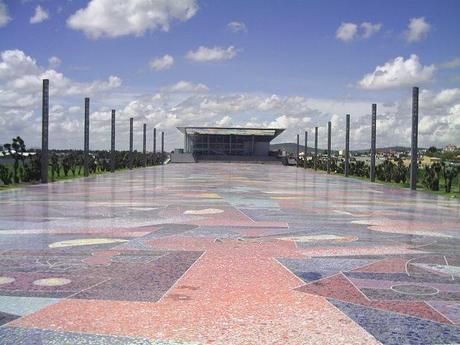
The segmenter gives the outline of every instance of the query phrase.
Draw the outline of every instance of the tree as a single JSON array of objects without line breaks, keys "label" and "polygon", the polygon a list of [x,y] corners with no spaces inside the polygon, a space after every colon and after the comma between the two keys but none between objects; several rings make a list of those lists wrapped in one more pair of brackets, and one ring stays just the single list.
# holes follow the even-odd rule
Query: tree
[{"label": "tree", "polygon": [[436,147],[432,146],[431,147],[430,146],[426,152],[427,156],[433,156],[437,153],[438,149]]},{"label": "tree", "polygon": [[20,136],[12,139],[12,144],[8,143],[3,146],[14,160],[13,167],[13,179],[14,183],[19,183],[23,177],[24,173],[23,160],[24,162],[24,153],[26,152],[26,148],[24,142]]}]

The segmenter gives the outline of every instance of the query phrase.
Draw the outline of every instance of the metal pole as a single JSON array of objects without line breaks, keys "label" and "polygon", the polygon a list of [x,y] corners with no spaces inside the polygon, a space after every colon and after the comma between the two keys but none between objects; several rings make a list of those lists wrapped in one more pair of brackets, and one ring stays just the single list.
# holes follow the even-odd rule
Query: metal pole
[{"label": "metal pole", "polygon": [[317,170],[318,150],[318,127],[315,127],[315,150],[314,165],[314,169]]},{"label": "metal pole", "polygon": [[147,126],[144,122],[143,127],[143,162],[145,168],[147,164],[146,153],[146,132]]},{"label": "metal pole", "polygon": [[327,169],[327,173],[330,174],[331,162],[331,123],[329,120],[328,125],[328,142],[327,146],[328,152]]},{"label": "metal pole", "polygon": [[412,125],[411,148],[411,163],[410,178],[410,182],[411,190],[416,190],[417,181],[418,147],[418,121],[419,99],[419,87],[413,87],[412,94]]},{"label": "metal pole", "polygon": [[115,162],[116,159],[115,154],[115,110],[112,110],[112,112],[111,117],[112,115],[111,122],[111,171],[112,173],[115,172],[115,167],[116,169]]},{"label": "metal pole", "polygon": [[307,161],[308,145],[307,147],[308,139],[308,133],[309,132],[305,131],[305,136],[304,145],[305,143],[304,152],[304,167],[306,170],[307,166]]},{"label": "metal pole", "polygon": [[129,160],[128,165],[129,169],[133,169],[133,118],[130,118],[130,127],[129,146]]},{"label": "metal pole", "polygon": [[348,177],[349,173],[349,149],[350,129],[350,114],[347,114],[346,117],[346,129],[345,148],[345,177]]},{"label": "metal pole", "polygon": [[299,134],[297,134],[296,149],[296,166],[299,167]]},{"label": "metal pole", "polygon": [[85,98],[85,107],[84,128],[84,175],[85,177],[89,176],[89,114],[90,98],[86,97],[88,98]]},{"label": "metal pole", "polygon": [[161,135],[161,154],[162,164],[164,164],[164,133],[162,130]]},{"label": "metal pole", "polygon": [[154,128],[153,131],[153,153],[156,154],[156,128]]},{"label": "metal pole", "polygon": [[371,142],[370,173],[370,178],[371,182],[375,182],[376,168],[376,120],[377,106],[376,104],[372,104],[372,114],[371,135]]},{"label": "metal pole", "polygon": [[42,138],[41,163],[41,183],[48,183],[48,147],[49,125],[49,82],[48,78],[43,80],[42,101]]}]

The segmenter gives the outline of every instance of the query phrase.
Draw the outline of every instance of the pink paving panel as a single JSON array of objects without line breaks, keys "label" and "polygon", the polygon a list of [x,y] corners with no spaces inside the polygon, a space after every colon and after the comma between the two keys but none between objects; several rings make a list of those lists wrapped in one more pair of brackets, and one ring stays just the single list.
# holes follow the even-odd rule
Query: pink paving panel
[{"label": "pink paving panel", "polygon": [[[135,336],[219,344],[314,344],[322,343],[341,344],[377,344],[378,342],[321,297],[294,291],[302,282],[275,261],[272,256],[299,257],[299,253],[291,243],[282,241],[245,244],[237,241],[225,241],[221,244],[210,241],[189,240],[177,237],[162,241],[153,241],[153,245],[164,248],[206,249],[205,253],[165,296],[159,303],[137,303],[67,300],[11,323],[13,326],[50,328],[58,330]],[[90,317],[94,321],[90,323],[83,321]],[[321,333],[314,332],[318,327],[322,329]]]}]

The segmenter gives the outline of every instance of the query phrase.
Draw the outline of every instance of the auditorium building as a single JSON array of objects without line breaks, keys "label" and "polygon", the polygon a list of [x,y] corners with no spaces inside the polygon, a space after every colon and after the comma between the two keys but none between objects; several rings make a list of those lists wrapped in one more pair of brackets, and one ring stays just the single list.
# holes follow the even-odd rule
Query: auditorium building
[{"label": "auditorium building", "polygon": [[184,134],[184,153],[193,154],[197,159],[201,158],[224,157],[232,158],[239,157],[257,157],[257,159],[270,156],[270,142],[283,132],[285,129],[271,128],[233,128],[229,127],[225,128],[219,127],[177,127],[178,130]]}]

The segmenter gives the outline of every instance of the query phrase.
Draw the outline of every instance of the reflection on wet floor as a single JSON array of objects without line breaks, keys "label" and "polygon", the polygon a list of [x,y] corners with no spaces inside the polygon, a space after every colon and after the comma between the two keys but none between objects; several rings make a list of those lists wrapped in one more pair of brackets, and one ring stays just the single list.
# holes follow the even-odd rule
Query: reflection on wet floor
[{"label": "reflection on wet floor", "polygon": [[385,188],[381,185],[283,166],[247,164],[214,164],[210,163],[162,166],[0,192],[0,326],[0,344],[36,343],[113,344],[442,344],[460,343],[460,205],[458,201],[409,190]]}]

